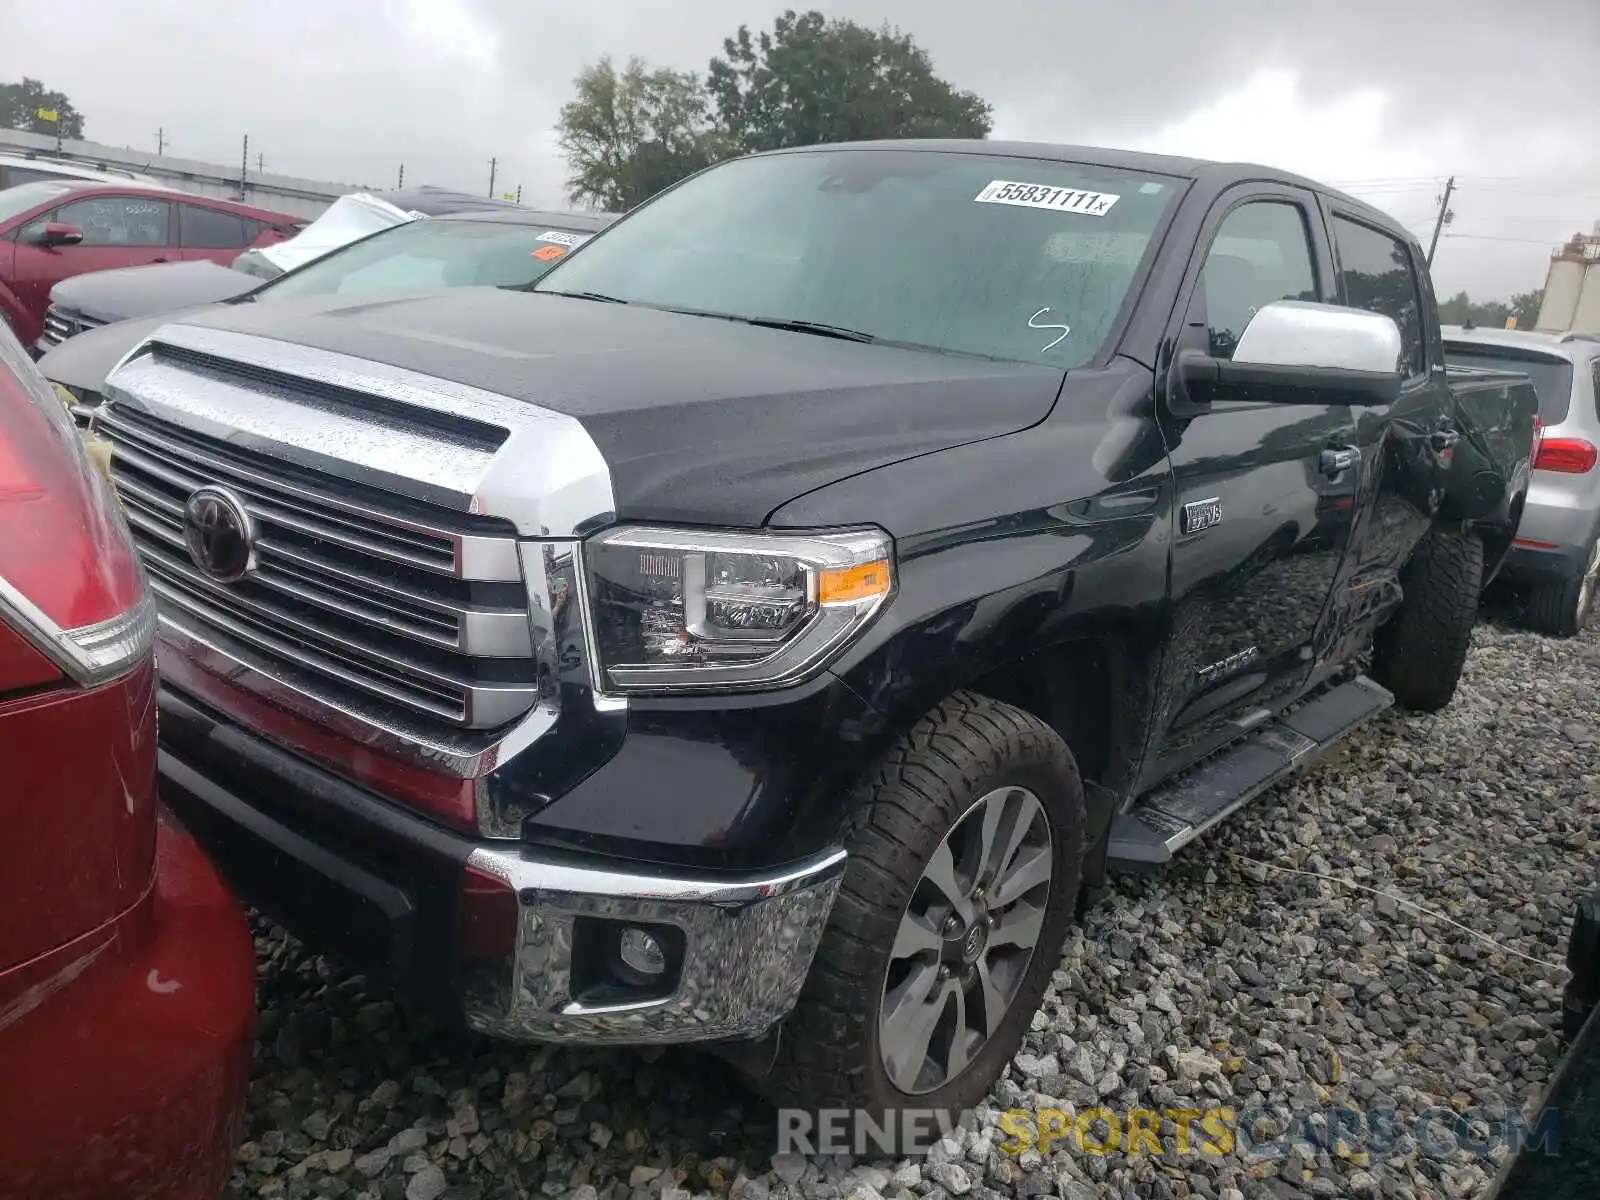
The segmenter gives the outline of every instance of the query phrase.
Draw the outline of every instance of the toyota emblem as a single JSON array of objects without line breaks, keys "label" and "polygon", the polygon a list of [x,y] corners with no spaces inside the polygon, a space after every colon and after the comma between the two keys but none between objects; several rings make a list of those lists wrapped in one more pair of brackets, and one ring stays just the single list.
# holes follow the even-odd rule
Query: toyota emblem
[{"label": "toyota emblem", "polygon": [[184,538],[191,557],[196,566],[209,577],[222,582],[231,582],[241,579],[255,568],[254,537],[252,522],[241,498],[225,488],[206,486],[191,493],[184,508]]}]

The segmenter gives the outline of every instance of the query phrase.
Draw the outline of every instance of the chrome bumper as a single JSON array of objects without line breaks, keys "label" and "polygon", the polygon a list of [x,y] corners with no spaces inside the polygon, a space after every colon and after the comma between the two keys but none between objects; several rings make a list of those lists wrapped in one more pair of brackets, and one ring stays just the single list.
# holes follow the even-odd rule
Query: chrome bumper
[{"label": "chrome bumper", "polygon": [[[628,1044],[747,1039],[760,1036],[789,1014],[805,980],[840,883],[847,854],[833,850],[797,866],[759,875],[700,879],[600,869],[534,860],[512,849],[475,850],[468,864],[503,880],[516,891],[520,913],[515,954],[504,962],[476,969],[468,979],[462,1002],[468,1025],[482,1033],[515,1040]],[[574,921],[579,917],[672,926],[684,934],[682,963],[671,994],[623,1003],[582,1003],[572,992]]]}]

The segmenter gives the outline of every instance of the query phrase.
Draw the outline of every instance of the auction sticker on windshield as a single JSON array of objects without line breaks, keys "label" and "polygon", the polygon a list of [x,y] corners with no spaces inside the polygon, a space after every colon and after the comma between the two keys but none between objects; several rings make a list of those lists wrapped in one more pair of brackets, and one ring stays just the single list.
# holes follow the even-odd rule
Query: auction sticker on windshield
[{"label": "auction sticker on windshield", "polygon": [[1049,186],[1002,180],[993,180],[982,189],[974,199],[975,203],[991,203],[1038,208],[1098,217],[1106,214],[1119,199],[1120,195],[1055,186]]},{"label": "auction sticker on windshield", "polygon": [[563,231],[556,231],[552,230],[540,234],[536,240],[556,244],[570,248],[574,248],[586,241],[590,235]]}]

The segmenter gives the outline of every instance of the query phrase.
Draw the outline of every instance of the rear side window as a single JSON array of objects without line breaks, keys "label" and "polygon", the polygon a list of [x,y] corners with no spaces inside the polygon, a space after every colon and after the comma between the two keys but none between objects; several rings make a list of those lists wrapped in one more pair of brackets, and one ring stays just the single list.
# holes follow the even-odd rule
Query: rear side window
[{"label": "rear side window", "polygon": [[186,247],[199,248],[231,248],[242,249],[250,245],[252,239],[247,236],[246,222],[240,216],[192,204],[179,205],[181,244]]},{"label": "rear side window", "polygon": [[1510,371],[1528,375],[1538,397],[1540,420],[1547,427],[1562,423],[1568,416],[1574,377],[1573,365],[1567,359],[1517,348],[1460,343],[1446,345],[1446,358],[1449,363],[1474,369]]},{"label": "rear side window", "polygon": [[1347,305],[1387,315],[1397,323],[1402,337],[1402,365],[1408,375],[1419,375],[1425,371],[1424,337],[1417,279],[1407,244],[1385,233],[1336,215],[1332,225],[1338,253],[1341,291]]}]

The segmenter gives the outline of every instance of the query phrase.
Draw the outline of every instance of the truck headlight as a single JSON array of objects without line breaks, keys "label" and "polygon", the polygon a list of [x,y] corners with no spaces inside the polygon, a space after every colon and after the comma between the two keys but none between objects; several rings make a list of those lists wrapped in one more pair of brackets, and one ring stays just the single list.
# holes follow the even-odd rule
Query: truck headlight
[{"label": "truck headlight", "polygon": [[815,672],[874,616],[893,591],[892,541],[881,530],[863,529],[800,533],[728,533],[633,526],[597,534],[585,546],[589,606],[604,691],[754,690],[789,685]]}]

